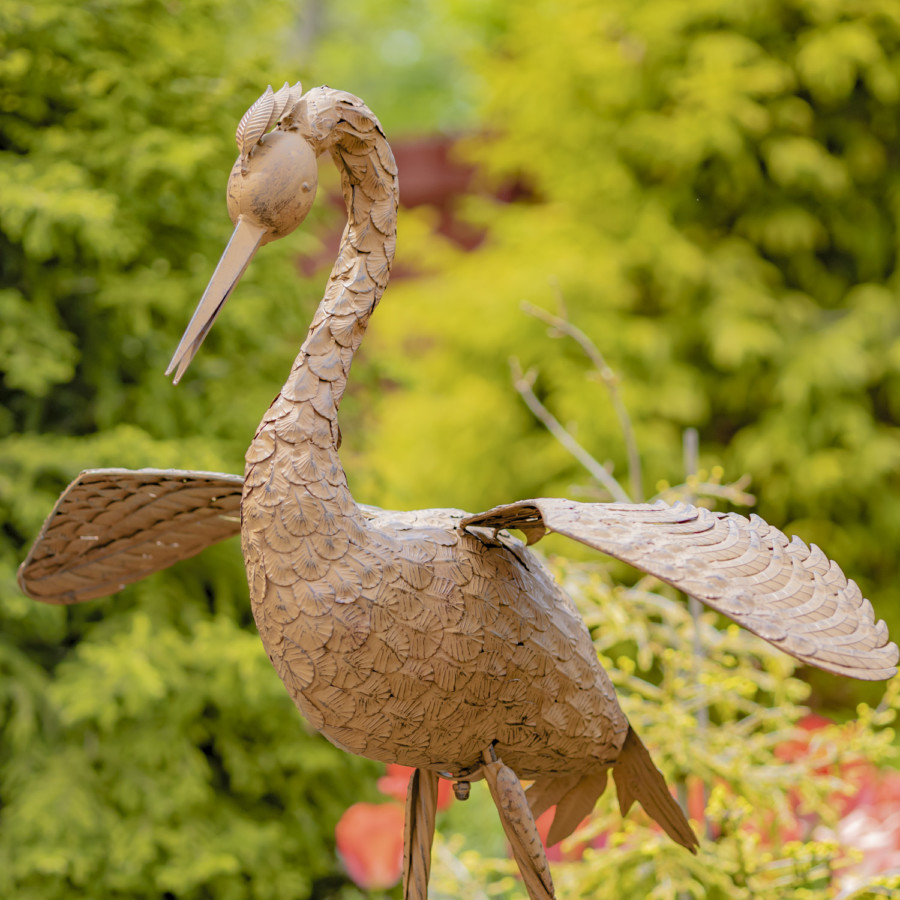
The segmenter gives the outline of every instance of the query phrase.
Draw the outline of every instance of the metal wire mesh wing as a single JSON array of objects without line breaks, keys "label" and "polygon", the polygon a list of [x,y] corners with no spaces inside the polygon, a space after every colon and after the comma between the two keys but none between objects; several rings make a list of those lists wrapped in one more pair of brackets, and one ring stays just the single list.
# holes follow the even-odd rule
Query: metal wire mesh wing
[{"label": "metal wire mesh wing", "polygon": [[733,513],[719,513],[685,504],[619,504],[583,503],[554,499],[536,499],[503,506],[463,519],[460,525],[523,530],[531,543],[549,530],[578,541],[640,569],[693,596],[794,657],[828,671],[867,680],[887,679],[897,673],[898,647],[889,641],[884,621],[875,621],[872,606],[852,581],[814,545],[808,546],[796,537],[790,539],[754,514],[749,519]]},{"label": "metal wire mesh wing", "polygon": [[129,584],[196,554],[208,546],[240,532],[240,504],[243,482],[242,476],[192,471],[147,469],[110,469],[85,470],[69,485],[55,505],[18,573],[19,588],[31,598],[53,604],[70,604],[112,594]]}]

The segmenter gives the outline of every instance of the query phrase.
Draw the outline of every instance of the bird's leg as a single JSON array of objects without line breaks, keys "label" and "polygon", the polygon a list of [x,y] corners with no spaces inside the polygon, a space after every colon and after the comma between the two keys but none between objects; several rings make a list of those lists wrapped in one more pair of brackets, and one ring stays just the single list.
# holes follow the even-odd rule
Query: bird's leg
[{"label": "bird's leg", "polygon": [[516,774],[499,760],[492,747],[483,752],[484,764],[482,771],[500,815],[501,822],[531,900],[556,900],[548,861],[525,793]]},{"label": "bird's leg", "polygon": [[416,768],[413,773],[408,787],[404,836],[403,900],[426,900],[431,861],[431,853],[435,827],[438,785],[438,775],[428,770]]}]

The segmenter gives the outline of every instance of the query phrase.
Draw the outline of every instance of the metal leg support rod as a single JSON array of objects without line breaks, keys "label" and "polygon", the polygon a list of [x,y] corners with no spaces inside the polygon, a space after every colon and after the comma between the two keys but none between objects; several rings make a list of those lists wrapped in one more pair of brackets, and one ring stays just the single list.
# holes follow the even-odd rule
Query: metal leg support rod
[{"label": "metal leg support rod", "polygon": [[524,791],[516,774],[497,757],[491,747],[482,754],[485,762],[482,770],[500,815],[501,822],[531,900],[556,900],[548,862]]},{"label": "metal leg support rod", "polygon": [[427,890],[430,873],[432,844],[435,830],[438,784],[438,775],[428,770],[416,769],[410,779],[407,796],[406,814],[404,836],[403,900],[427,900]]}]

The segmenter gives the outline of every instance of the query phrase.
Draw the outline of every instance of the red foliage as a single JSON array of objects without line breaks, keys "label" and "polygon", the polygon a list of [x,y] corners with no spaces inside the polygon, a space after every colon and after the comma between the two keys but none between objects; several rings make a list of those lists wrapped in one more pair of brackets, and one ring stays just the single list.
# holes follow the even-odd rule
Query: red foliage
[{"label": "red foliage", "polygon": [[[861,862],[844,870],[841,887],[845,889],[859,884],[872,875],[900,868],[900,772],[879,769],[863,758],[835,760],[835,747],[818,732],[835,724],[831,720],[811,713],[797,723],[798,735],[774,748],[776,757],[786,763],[804,762],[819,774],[840,777],[845,787],[830,798],[831,807],[839,812],[840,819],[835,829],[825,828],[814,815],[803,813],[800,790],[793,790],[789,796],[793,819],[762,826],[764,838],[769,839],[777,831],[777,842],[814,839],[834,841],[847,850],[853,848],[864,855]],[[547,857],[551,862],[578,861],[587,847],[601,848],[607,844],[608,836],[604,833],[587,842],[547,847]],[[689,818],[702,823],[705,816],[705,790],[703,782],[694,775],[687,778],[687,801]],[[545,845],[555,808],[550,808],[537,819],[537,827]]]},{"label": "red foliage", "polygon": [[829,802],[839,813],[840,818],[835,828],[827,828],[816,821],[814,817],[801,814],[799,796],[793,793],[791,798],[796,817],[794,824],[782,828],[781,837],[786,840],[811,837],[820,840],[833,840],[846,850],[852,848],[862,853],[863,861],[846,869],[841,881],[843,890],[863,883],[868,877],[900,867],[900,772],[879,769],[862,758],[838,761],[834,759],[833,747],[827,741],[816,738],[816,733],[835,724],[822,716],[808,715],[797,723],[803,734],[780,745],[775,751],[777,757],[787,762],[807,761],[818,774],[839,776],[849,789],[833,794]]},{"label": "red foliage", "polygon": [[862,854],[862,860],[846,870],[840,886],[845,889],[859,885],[871,876],[892,870],[900,870],[900,772],[880,769],[861,761],[845,774],[845,780],[855,787],[849,794],[835,795],[833,803],[841,809],[841,818],[834,829],[820,826],[814,829],[813,836],[818,839],[835,840],[842,848],[854,848]]},{"label": "red foliage", "polygon": [[[405,809],[395,803],[376,804],[358,803],[346,810],[335,829],[337,847],[350,877],[360,887],[368,890],[389,888],[399,882],[402,872]],[[385,774],[378,781],[378,787],[381,792],[398,801],[405,802],[409,779],[415,769],[390,763]],[[437,810],[446,809],[453,800],[452,783],[441,778],[438,788]]]},{"label": "red foliage", "polygon": [[362,889],[386,889],[396,884],[402,875],[403,855],[404,809],[395,803],[381,804],[357,803],[347,809],[337,824],[335,831],[337,847],[351,879]]}]

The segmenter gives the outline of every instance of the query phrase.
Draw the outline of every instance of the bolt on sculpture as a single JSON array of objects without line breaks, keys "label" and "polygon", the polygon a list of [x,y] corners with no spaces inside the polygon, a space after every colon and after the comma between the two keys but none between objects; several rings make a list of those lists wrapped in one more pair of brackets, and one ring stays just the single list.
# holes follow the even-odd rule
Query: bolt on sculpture
[{"label": "bolt on sculpture", "polygon": [[[340,172],[349,221],[323,299],[283,388],[265,414],[247,452],[244,477],[198,472],[112,469],[85,471],[61,496],[18,575],[23,592],[48,603],[74,603],[107,594],[240,531],[253,612],[267,653],[299,709],[331,742],[355,754],[414,767],[407,800],[404,898],[426,898],[438,779],[487,781],[531,899],[554,897],[551,876],[533,818],[556,804],[549,843],[565,838],[591,810],[612,773],[623,815],[636,799],[674,840],[693,851],[698,841],[648,753],[623,714],[575,607],[525,545],[502,529],[519,529],[530,545],[552,530],[628,563],[699,599],[787,653],[831,672],[877,681],[895,675],[899,652],[857,587],[815,547],[787,537],[755,516],[716,513],[688,505],[579,503],[555,499],[527,500],[472,516],[451,508],[398,513],[359,505],[351,497],[337,451],[341,441],[337,412],[355,352],[388,281],[395,246],[398,185],[394,158],[377,119],[359,98],[323,86],[308,92],[286,85],[276,93],[271,88],[245,113],[236,132],[240,154],[228,181],[228,205],[235,231],[171,362],[177,383],[258,247],[291,232],[306,217],[315,196],[317,157],[328,151]],[[525,793],[519,778],[534,782]]]}]

